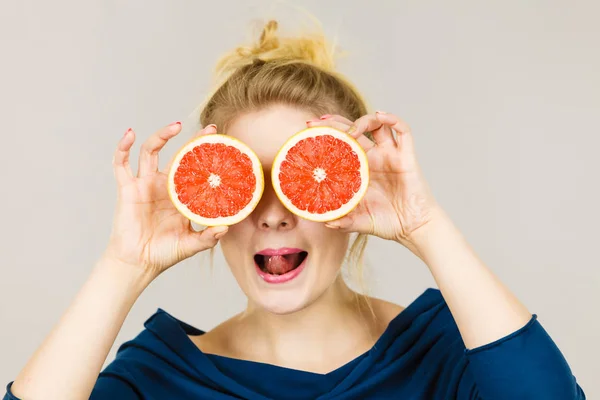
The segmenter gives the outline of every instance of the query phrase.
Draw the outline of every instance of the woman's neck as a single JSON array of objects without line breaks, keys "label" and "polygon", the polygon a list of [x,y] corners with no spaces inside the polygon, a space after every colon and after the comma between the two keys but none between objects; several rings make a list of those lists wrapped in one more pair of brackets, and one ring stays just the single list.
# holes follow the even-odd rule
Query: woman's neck
[{"label": "woman's neck", "polygon": [[321,373],[328,372],[348,362],[370,349],[390,321],[376,318],[376,314],[366,305],[365,298],[349,289],[340,276],[333,286],[318,299],[303,309],[291,314],[277,315],[258,307],[249,306],[245,312],[227,322],[223,328],[227,338],[227,346],[234,357],[273,364],[291,368]]}]

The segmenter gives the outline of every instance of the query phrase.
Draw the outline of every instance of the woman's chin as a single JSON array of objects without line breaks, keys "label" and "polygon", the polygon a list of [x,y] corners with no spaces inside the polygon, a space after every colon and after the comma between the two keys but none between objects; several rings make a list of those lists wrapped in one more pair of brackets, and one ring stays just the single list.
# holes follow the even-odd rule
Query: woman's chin
[{"label": "woman's chin", "polygon": [[253,266],[252,274],[244,276],[244,282],[238,282],[248,298],[251,309],[264,311],[278,315],[283,315],[295,313],[307,307],[327,292],[338,276],[338,270],[317,269],[306,259],[299,267],[286,273],[277,275],[270,274],[256,265]]},{"label": "woman's chin", "polygon": [[309,292],[290,289],[273,292],[274,291],[262,291],[259,293],[252,299],[256,306],[263,310],[273,314],[282,315],[291,314],[301,310],[311,303],[310,293]]}]

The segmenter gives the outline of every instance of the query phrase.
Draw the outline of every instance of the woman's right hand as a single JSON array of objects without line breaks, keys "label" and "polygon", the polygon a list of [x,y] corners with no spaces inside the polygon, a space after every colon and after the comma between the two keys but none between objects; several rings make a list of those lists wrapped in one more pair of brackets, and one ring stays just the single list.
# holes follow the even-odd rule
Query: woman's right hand
[{"label": "woman's right hand", "polygon": [[[118,187],[118,196],[111,235],[104,257],[116,262],[140,268],[154,278],[173,265],[201,251],[215,246],[220,238],[226,233],[228,228],[224,226],[211,227],[199,232],[194,230],[189,220],[179,213],[170,200],[167,188],[167,183],[169,166],[162,171],[158,169],[158,154],[167,142],[181,131],[181,123],[177,122],[160,129],[155,133],[141,146],[137,176],[133,174],[129,161],[130,151],[135,141],[135,132],[129,129],[119,142],[113,160],[114,172]],[[216,133],[216,125],[209,125],[198,133],[199,135]]]}]

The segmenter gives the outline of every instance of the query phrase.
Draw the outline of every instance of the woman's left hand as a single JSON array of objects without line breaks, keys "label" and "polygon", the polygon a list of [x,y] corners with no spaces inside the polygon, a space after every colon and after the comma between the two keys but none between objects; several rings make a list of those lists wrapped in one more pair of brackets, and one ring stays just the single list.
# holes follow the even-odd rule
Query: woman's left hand
[{"label": "woman's left hand", "polygon": [[[370,179],[368,190],[360,203],[352,212],[337,220],[326,223],[328,227],[345,231],[371,234],[385,239],[397,241],[411,248],[411,234],[426,225],[438,215],[439,208],[425,180],[417,162],[412,134],[408,125],[395,115],[379,112],[361,117],[353,122],[339,115],[323,116],[320,120],[307,122],[308,126],[330,126],[347,132],[356,139],[366,151],[369,165]],[[373,141],[365,136],[366,132],[371,132]]]}]

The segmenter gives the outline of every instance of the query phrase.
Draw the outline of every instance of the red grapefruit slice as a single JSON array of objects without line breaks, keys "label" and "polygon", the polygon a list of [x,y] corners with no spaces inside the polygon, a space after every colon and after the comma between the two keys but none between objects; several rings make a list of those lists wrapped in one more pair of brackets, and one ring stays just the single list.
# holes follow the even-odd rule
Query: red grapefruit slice
[{"label": "red grapefruit slice", "polygon": [[322,222],[337,219],[347,214],[357,206],[366,192],[369,181],[368,163],[366,154],[358,142],[346,133],[331,127],[322,126],[304,129],[290,138],[279,151],[274,160],[271,175],[274,190],[283,205],[296,215],[309,220]]},{"label": "red grapefruit slice", "polygon": [[184,146],[175,156],[168,177],[168,190],[171,200],[179,212],[192,221],[204,226],[232,225],[246,218],[256,208],[264,189],[264,178],[261,164],[256,154],[242,142],[229,136],[217,134],[199,136]]}]

